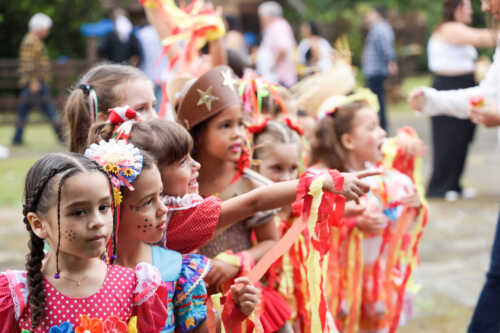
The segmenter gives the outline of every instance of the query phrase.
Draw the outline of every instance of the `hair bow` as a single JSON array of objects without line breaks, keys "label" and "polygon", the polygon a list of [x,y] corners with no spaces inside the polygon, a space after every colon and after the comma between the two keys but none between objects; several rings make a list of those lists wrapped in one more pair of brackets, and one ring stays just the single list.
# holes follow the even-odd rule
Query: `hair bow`
[{"label": "hair bow", "polygon": [[107,122],[115,126],[113,131],[112,138],[119,140],[124,140],[128,142],[132,128],[133,123],[136,121],[140,121],[140,113],[127,106],[113,108],[108,110],[109,114]]},{"label": "hair bow", "polygon": [[304,132],[302,128],[297,124],[289,117],[286,117],[285,120],[288,127],[295,131],[301,136],[305,135],[304,134]]},{"label": "hair bow", "polygon": [[248,127],[248,131],[252,134],[257,134],[263,131],[267,125],[270,120],[270,118],[265,118],[260,124],[256,124]]}]

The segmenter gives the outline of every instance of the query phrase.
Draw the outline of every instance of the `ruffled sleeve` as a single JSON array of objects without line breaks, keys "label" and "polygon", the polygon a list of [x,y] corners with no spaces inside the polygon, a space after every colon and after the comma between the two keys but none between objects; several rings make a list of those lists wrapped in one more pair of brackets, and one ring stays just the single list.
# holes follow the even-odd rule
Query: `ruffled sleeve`
[{"label": "ruffled sleeve", "polygon": [[0,274],[0,324],[0,333],[12,333],[19,332],[19,328],[17,322],[20,312],[25,306],[27,298],[27,286],[26,281],[23,281],[16,278],[18,275],[21,279],[23,276],[23,272],[11,271],[7,271],[7,272]]},{"label": "ruffled sleeve", "polygon": [[208,197],[198,205],[188,209],[175,211],[169,221],[166,236],[166,248],[177,251],[181,253],[188,253],[198,249],[213,237],[220,216],[221,206],[221,200],[215,197]]},{"label": "ruffled sleeve", "polygon": [[137,315],[137,326],[138,332],[161,332],[167,321],[168,317],[168,312],[169,292],[172,292],[168,284],[162,282],[160,272],[152,265],[145,263],[140,263],[136,268],[136,287],[134,291],[134,297],[133,301],[134,309],[134,314]]},{"label": "ruffled sleeve", "polygon": [[177,282],[174,299],[174,308],[176,332],[188,332],[194,329],[206,319],[207,313],[206,305],[207,297],[207,293],[205,284],[203,280],[210,268],[210,264],[207,258],[202,255],[183,255],[182,262],[182,267],[181,274]]}]

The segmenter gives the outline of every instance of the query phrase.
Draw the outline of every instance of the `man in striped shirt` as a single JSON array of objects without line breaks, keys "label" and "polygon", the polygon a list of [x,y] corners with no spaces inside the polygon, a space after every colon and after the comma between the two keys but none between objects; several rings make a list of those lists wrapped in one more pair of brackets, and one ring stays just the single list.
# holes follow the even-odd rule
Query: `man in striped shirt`
[{"label": "man in striped shirt", "polygon": [[13,140],[13,145],[19,145],[23,144],[23,133],[26,121],[33,106],[39,105],[40,109],[49,119],[60,141],[62,141],[62,132],[50,94],[49,89],[47,85],[50,80],[50,61],[43,40],[48,37],[52,24],[52,20],[46,15],[41,13],[37,13],[29,20],[29,31],[24,37],[20,47],[19,68],[20,79],[19,84],[21,91],[19,98],[19,106],[17,112],[16,130]]}]

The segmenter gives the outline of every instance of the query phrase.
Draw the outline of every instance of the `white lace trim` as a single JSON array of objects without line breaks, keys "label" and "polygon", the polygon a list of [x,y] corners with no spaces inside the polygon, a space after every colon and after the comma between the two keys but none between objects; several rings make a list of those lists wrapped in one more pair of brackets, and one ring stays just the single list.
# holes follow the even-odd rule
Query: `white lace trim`
[{"label": "white lace trim", "polygon": [[19,299],[17,291],[21,293],[23,299],[24,307],[26,306],[28,297],[28,293],[27,280],[26,276],[24,275],[25,271],[13,270],[9,270],[5,273],[3,273],[7,278],[9,285],[9,287],[14,305],[15,314],[16,320],[19,320],[21,313],[21,302]]},{"label": "white lace trim", "polygon": [[186,210],[195,207],[199,205],[203,202],[203,198],[198,194],[187,194],[182,197],[174,196],[169,196],[167,195],[163,197],[163,203],[167,206],[169,210],[173,211]]},{"label": "white lace trim", "polygon": [[141,295],[140,299],[136,300],[134,305],[138,306],[146,302],[156,292],[162,281],[160,272],[157,268],[150,264],[142,262],[138,264],[135,271],[136,274],[137,284],[133,294],[137,295]]}]

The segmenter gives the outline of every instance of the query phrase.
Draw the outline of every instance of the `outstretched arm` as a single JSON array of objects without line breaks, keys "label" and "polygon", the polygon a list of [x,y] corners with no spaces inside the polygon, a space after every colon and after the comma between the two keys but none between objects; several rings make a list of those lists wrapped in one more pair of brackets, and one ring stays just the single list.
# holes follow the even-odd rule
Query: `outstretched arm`
[{"label": "outstretched arm", "polygon": [[[216,229],[216,233],[220,233],[225,229],[235,223],[255,214],[256,212],[270,210],[286,206],[294,202],[299,181],[294,180],[285,182],[277,183],[255,189],[242,195],[227,200],[222,203],[221,211],[218,224]],[[335,183],[331,176],[325,174],[325,180],[322,188],[326,191],[343,195],[349,200],[356,200],[370,189],[368,186],[359,179],[381,173],[377,170],[372,170],[355,173],[343,173],[344,182],[343,187],[341,192],[335,191]]]}]

